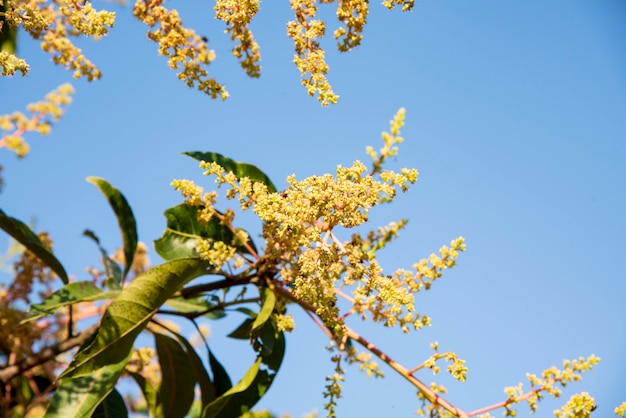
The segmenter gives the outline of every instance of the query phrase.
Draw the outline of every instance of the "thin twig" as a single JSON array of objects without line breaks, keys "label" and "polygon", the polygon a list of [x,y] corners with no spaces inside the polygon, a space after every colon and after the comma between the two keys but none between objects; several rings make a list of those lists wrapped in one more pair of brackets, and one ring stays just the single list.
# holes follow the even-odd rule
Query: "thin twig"
[{"label": "thin twig", "polygon": [[259,296],[254,298],[242,299],[224,303],[222,302],[216,305],[201,311],[195,312],[186,312],[167,310],[163,310],[161,309],[156,312],[157,314],[170,315],[181,316],[191,320],[193,320],[198,317],[205,315],[214,311],[221,310],[230,306],[234,305],[250,303],[254,302],[258,302],[260,300]]},{"label": "thin twig", "polygon": [[172,297],[183,296],[181,297],[187,298],[191,297],[196,294],[226,288],[237,286],[246,285],[254,282],[254,280],[258,277],[254,276],[250,276],[245,278],[237,279],[228,278],[218,281],[184,288],[177,292],[172,295]]},{"label": "thin twig", "polygon": [[346,325],[345,329],[346,335],[350,338],[356,341],[378,357],[411,383],[423,394],[425,398],[432,403],[440,406],[459,418],[468,418],[471,416],[460,410],[438,395],[427,385],[410,374],[408,369],[396,362],[375,346]]}]

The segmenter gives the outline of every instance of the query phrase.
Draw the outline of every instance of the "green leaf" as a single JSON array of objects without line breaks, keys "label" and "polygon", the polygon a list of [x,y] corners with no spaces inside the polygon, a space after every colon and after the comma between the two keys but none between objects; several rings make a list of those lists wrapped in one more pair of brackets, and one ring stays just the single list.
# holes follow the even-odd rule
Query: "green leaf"
[{"label": "green leaf", "polygon": [[98,187],[108,200],[117,218],[121,232],[123,243],[123,248],[125,259],[125,265],[123,277],[126,277],[132,265],[137,245],[138,240],[136,222],[132,211],[126,199],[121,192],[105,180],[97,177],[88,177],[87,180]]},{"label": "green leaf", "polygon": [[262,303],[261,309],[254,322],[252,328],[253,331],[260,328],[266,321],[270,318],[275,306],[276,298],[274,293],[272,289],[266,287],[259,289],[260,293],[261,293]]},{"label": "green leaf", "polygon": [[273,328],[275,333],[273,337],[274,341],[273,348],[269,353],[260,355],[241,380],[234,386],[206,407],[203,411],[203,418],[238,418],[244,413],[248,411],[262,398],[269,388],[282,362],[285,346],[284,334],[276,331],[272,323],[268,321],[265,326]]},{"label": "green leaf", "polygon": [[[197,214],[198,208],[185,204],[180,204],[166,210],[164,214],[167,220],[167,226],[162,237],[154,241],[155,250],[163,259],[168,260],[185,257],[197,256],[196,248],[199,242],[207,239],[223,242],[232,246],[234,235],[230,229],[221,223],[218,218],[212,217],[207,224],[200,223],[197,219]],[[237,250],[242,253],[250,253],[244,245],[236,245]],[[251,240],[248,244],[255,248]]]},{"label": "green leaf", "polygon": [[126,364],[130,358],[130,352],[124,357],[120,357],[117,362],[93,368],[90,373],[68,377],[60,380],[59,385],[56,390],[49,406],[45,414],[46,418],[74,418],[90,417],[94,412],[98,406],[114,388]]},{"label": "green leaf", "polygon": [[148,322],[165,301],[176,291],[189,281],[208,272],[209,263],[197,258],[188,258],[170,261],[152,268],[139,276],[123,289],[108,307],[102,318],[100,327],[92,343],[80,350],[76,355],[67,369],[61,374],[60,378],[87,375],[100,368],[110,364],[115,364],[130,353],[136,337],[145,327]]},{"label": "green leaf", "polygon": [[123,280],[122,272],[118,264],[108,256],[107,252],[100,244],[99,238],[95,234],[94,232],[89,230],[84,230],[83,235],[93,240],[97,244],[102,256],[102,262],[105,269],[105,274],[107,275],[107,279],[105,281],[105,286],[110,289],[115,290],[121,290],[121,284]]},{"label": "green leaf", "polygon": [[128,417],[128,410],[125,404],[124,400],[118,391],[115,388],[98,406],[93,414],[90,418],[121,418]]},{"label": "green leaf", "polygon": [[16,48],[17,34],[17,30],[9,25],[6,21],[5,17],[3,13],[6,11],[5,4],[9,4],[5,1],[1,1],[0,4],[0,22],[2,22],[0,32],[0,51],[6,51],[11,54],[15,54]]},{"label": "green leaf", "polygon": [[134,372],[128,372],[131,377],[133,378],[140,388],[145,398],[150,418],[164,418],[163,411],[163,406],[159,396],[159,392],[145,377],[138,373]]},{"label": "green leaf", "polygon": [[156,348],[160,365],[162,378],[159,390],[160,399],[162,400],[164,417],[172,418],[184,418],[189,410],[194,398],[195,378],[194,366],[189,356],[176,340],[163,334],[154,333]]},{"label": "green leaf", "polygon": [[270,321],[266,321],[260,329],[253,331],[253,334],[256,339],[253,344],[259,351],[261,356],[265,358],[269,358],[277,342],[277,338],[281,337],[276,331],[274,324]]},{"label": "green leaf", "polygon": [[26,322],[50,315],[57,311],[61,307],[82,302],[101,300],[116,297],[120,291],[105,291],[101,289],[92,282],[84,281],[69,284],[60,289],[52,294],[40,303],[31,305],[30,308],[32,315],[23,321]]},{"label": "green leaf", "polygon": [[257,314],[256,312],[246,307],[239,307],[234,310],[242,313],[248,316],[253,319],[256,318]]},{"label": "green leaf", "polygon": [[193,364],[193,366],[197,381],[200,387],[201,393],[202,408],[215,399],[216,395],[216,391],[214,383],[212,382],[206,369],[201,359],[193,346],[189,342],[189,341],[176,332],[170,331],[186,348],[188,356]]},{"label": "green leaf", "polygon": [[256,182],[260,182],[266,185],[269,191],[273,193],[277,191],[276,188],[267,175],[256,166],[246,163],[236,161],[217,153],[211,152],[199,152],[184,152],[181,154],[186,155],[199,161],[214,162],[218,164],[226,170],[234,173],[239,178],[247,177]]},{"label": "green leaf", "polygon": [[0,208],[0,228],[1,228],[35,255],[51,268],[53,272],[57,274],[65,284],[69,283],[68,276],[59,260],[53,255],[51,251],[38,237],[30,228],[20,221],[14,218],[8,216]]},{"label": "green leaf", "polygon": [[[203,298],[190,298],[178,297],[169,299],[165,304],[179,312],[190,313],[195,313],[206,312],[203,315],[213,319],[225,318],[226,314],[219,304],[215,304]],[[210,310],[209,313],[205,311]]]},{"label": "green leaf", "polygon": [[250,387],[256,378],[261,364],[262,359],[259,357],[253,364],[239,382],[225,393],[210,404],[203,410],[202,418],[218,418],[216,417],[225,418],[238,418],[243,413],[247,411],[244,405],[241,405],[241,412],[235,415],[228,415],[223,412],[235,395],[244,391]]},{"label": "green leaf", "polygon": [[243,339],[247,340],[251,338],[252,325],[255,319],[247,318],[233,331],[229,334],[227,336],[231,338],[238,339]]},{"label": "green leaf", "polygon": [[232,387],[232,383],[226,371],[221,364],[213,354],[209,347],[208,351],[209,355],[209,363],[211,370],[213,374],[213,378],[215,389],[216,396],[220,396],[227,391]]}]

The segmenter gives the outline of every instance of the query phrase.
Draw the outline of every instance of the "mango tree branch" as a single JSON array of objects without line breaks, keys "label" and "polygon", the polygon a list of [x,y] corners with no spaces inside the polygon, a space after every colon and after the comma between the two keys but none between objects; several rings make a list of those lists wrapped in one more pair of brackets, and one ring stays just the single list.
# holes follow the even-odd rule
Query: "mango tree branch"
[{"label": "mango tree branch", "polygon": [[[445,409],[459,418],[470,418],[470,415],[459,409],[438,395],[427,385],[412,375],[408,369],[396,362],[374,345],[344,324],[345,336],[356,341],[387,364],[417,388],[424,396],[428,401]],[[279,284],[276,284],[275,289],[278,293],[301,306],[305,310],[314,314],[316,311],[316,307],[294,296],[290,291]]]},{"label": "mango tree branch", "polygon": [[245,285],[255,283],[257,276],[252,276],[239,279],[229,278],[228,277],[222,280],[203,284],[186,287],[173,294],[172,297],[180,297],[189,298],[201,293],[237,286]]},{"label": "mango tree branch", "polygon": [[95,333],[100,324],[94,324],[77,335],[59,343],[45,348],[39,352],[22,360],[15,364],[0,369],[0,382],[7,383],[13,378],[39,365],[52,360],[58,355],[81,345],[91,337]]},{"label": "mango tree branch", "polygon": [[191,312],[177,311],[162,309],[157,310],[157,314],[180,316],[192,320],[218,310],[223,310],[228,307],[235,305],[245,304],[252,303],[261,301],[259,297],[255,297],[253,298],[241,299],[228,302],[221,302],[211,307],[201,311],[197,312]]},{"label": "mango tree branch", "polygon": [[356,341],[378,357],[412,384],[432,403],[440,406],[456,416],[460,418],[468,418],[471,416],[460,410],[438,395],[428,386],[410,374],[410,371],[400,364],[396,362],[375,346],[353,330],[346,326],[345,329],[346,335],[350,338]]}]

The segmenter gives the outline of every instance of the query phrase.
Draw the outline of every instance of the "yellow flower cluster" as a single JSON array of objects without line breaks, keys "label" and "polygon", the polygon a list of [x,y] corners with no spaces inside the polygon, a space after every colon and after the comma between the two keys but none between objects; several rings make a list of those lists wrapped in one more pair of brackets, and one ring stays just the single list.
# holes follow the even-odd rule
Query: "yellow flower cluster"
[{"label": "yellow flower cluster", "polygon": [[555,418],[589,418],[591,413],[596,407],[594,399],[586,392],[581,392],[583,393],[573,395],[563,407],[559,410],[554,411]]},{"label": "yellow flower cluster", "polygon": [[29,66],[24,59],[19,58],[13,54],[3,50],[4,51],[0,51],[0,67],[2,67],[2,76],[10,76],[14,75],[16,71],[20,71],[23,77],[27,74],[29,70]]},{"label": "yellow flower cluster", "polygon": [[[329,67],[325,59],[325,52],[319,41],[325,36],[326,22],[317,18],[317,0],[290,0],[291,8],[294,12],[294,19],[287,24],[287,35],[293,39],[295,48],[294,62],[301,75],[301,81],[310,96],[316,96],[323,106],[330,104],[336,104],[339,96],[334,93],[327,79]],[[334,31],[334,37],[338,42],[338,51],[346,52],[359,45],[363,37],[362,33],[369,13],[369,2],[365,0],[337,0],[337,18],[343,25]],[[386,0],[382,3],[389,9],[393,9],[397,5],[402,5],[402,11],[411,11],[415,0]],[[335,0],[321,0],[321,3],[331,3]]]},{"label": "yellow flower cluster", "polygon": [[295,323],[293,317],[289,314],[274,314],[273,319],[278,331],[285,332],[292,332],[295,328]]},{"label": "yellow flower cluster", "polygon": [[435,352],[435,354],[431,356],[419,366],[415,368],[410,372],[414,373],[421,369],[426,368],[430,369],[434,375],[438,374],[441,370],[437,363],[439,360],[443,359],[450,363],[447,368],[448,372],[456,379],[465,382],[468,369],[465,365],[465,361],[458,358],[456,354],[452,352],[440,353],[438,351],[438,342],[434,342],[429,345]]},{"label": "yellow flower cluster", "polygon": [[[464,250],[463,238],[452,241],[451,247],[441,247],[440,256],[433,255],[415,265],[416,271],[411,273],[400,270],[393,276],[385,276],[375,257],[375,252],[384,247],[407,221],[402,221],[368,234],[366,238],[355,233],[349,241],[341,242],[333,232],[337,227],[350,228],[356,227],[367,221],[369,210],[379,203],[393,199],[398,188],[405,191],[417,178],[417,170],[404,168],[398,173],[381,170],[382,162],[398,151],[394,145],[401,141],[398,128],[403,125],[404,109],[401,109],[391,122],[391,134],[383,134],[384,145],[379,154],[370,150],[369,154],[374,157],[373,168],[369,174],[364,164],[357,160],[351,167],[338,166],[335,177],[329,174],[298,180],[292,175],[287,179],[288,187],[280,193],[270,193],[262,183],[254,183],[246,178],[239,179],[231,172],[227,172],[216,163],[201,163],[206,175],[214,175],[219,186],[227,185],[227,198],[238,200],[243,210],[252,209],[263,222],[263,236],[266,248],[263,260],[279,273],[281,282],[290,288],[295,297],[315,307],[316,313],[336,338],[342,335],[344,322],[339,317],[336,294],[345,287],[353,294],[347,298],[352,304],[351,311],[366,319],[368,311],[374,321],[382,323],[386,326],[399,326],[407,333],[411,324],[415,330],[430,324],[429,318],[414,312],[414,294],[423,288],[428,289],[432,281],[441,276],[442,270],[453,266],[459,252]],[[195,206],[202,206],[200,217],[214,216],[215,194],[203,196],[202,188],[186,180],[178,180],[172,183]]]},{"label": "yellow flower cluster", "polygon": [[224,21],[227,25],[225,33],[230,34],[231,40],[239,42],[232,50],[234,56],[241,60],[241,66],[250,77],[260,77],[260,72],[261,68],[259,64],[260,58],[259,47],[254,38],[252,33],[249,28],[250,21],[255,16],[259,9],[260,0],[216,0],[216,4],[214,8],[217,18]]},{"label": "yellow flower cluster", "polygon": [[[92,37],[96,40],[105,35],[114,23],[115,13],[95,10],[89,1],[61,0],[6,0],[4,6],[0,6],[1,25],[5,24],[14,29],[21,27],[35,39],[41,40],[42,49],[51,54],[54,62],[72,71],[75,78],[85,77],[90,81],[101,77],[101,71],[70,41],[69,36],[83,36]],[[168,57],[168,64],[189,87],[195,88],[214,98],[226,99],[229,95],[224,86],[208,75],[207,67],[215,58],[215,52],[208,49],[206,38],[197,35],[194,30],[185,27],[177,11],[166,9],[163,5],[164,0],[136,0],[133,11],[134,16],[150,27],[148,37],[159,45],[159,53]],[[317,0],[290,0],[290,6],[294,13],[294,19],[287,24],[287,33],[294,41],[294,62],[301,75],[301,81],[310,96],[317,97],[323,106],[336,103],[338,99],[327,79],[329,68],[325,58],[325,50],[319,45],[326,32],[326,23],[317,17]],[[259,47],[249,27],[260,7],[260,0],[216,0],[214,8],[216,18],[226,22],[226,32],[236,44],[231,51],[249,77],[259,77],[261,72]],[[337,0],[336,16],[341,26],[333,32],[340,52],[345,52],[360,45],[369,10],[369,2],[365,0]],[[29,72],[29,66],[25,61],[14,55],[14,51],[4,50],[0,52],[1,75],[14,75],[18,70],[23,76]],[[391,10],[400,4],[403,11],[412,10],[414,0],[386,0],[382,3]],[[336,0],[320,0],[320,3],[332,3]]]},{"label": "yellow flower cluster", "polygon": [[224,87],[213,78],[208,76],[208,72],[204,67],[212,62],[215,57],[214,51],[208,49],[207,42],[194,31],[183,26],[183,22],[176,10],[169,10],[162,6],[162,0],[137,0],[134,6],[133,15],[151,28],[148,32],[148,38],[159,44],[159,53],[168,57],[168,64],[171,69],[181,70],[177,73],[178,78],[184,81],[188,87],[196,88],[214,98],[220,97],[224,101],[229,95]]},{"label": "yellow flower cluster", "polygon": [[373,147],[369,146],[366,147],[366,152],[373,161],[373,167],[372,174],[380,172],[383,162],[389,158],[397,155],[398,149],[396,145],[402,143],[404,139],[400,135],[400,129],[404,126],[404,122],[406,111],[404,108],[400,108],[390,123],[390,132],[383,132],[382,137],[384,145],[378,152],[374,151]]},{"label": "yellow flower cluster", "polygon": [[334,374],[325,378],[328,383],[325,387],[325,390],[323,396],[329,400],[324,406],[327,411],[327,418],[332,418],[336,417],[335,411],[336,401],[337,399],[341,398],[341,392],[343,387],[341,383],[344,381],[344,375],[345,371],[340,366],[342,356],[339,354],[332,356],[331,360],[336,364]]},{"label": "yellow flower cluster", "polygon": [[325,21],[315,19],[317,8],[315,0],[290,0],[291,7],[294,11],[295,20],[288,22],[287,29],[288,36],[294,40],[295,53],[294,62],[301,74],[301,81],[310,96],[317,96],[322,105],[335,104],[339,96],[335,95],[326,78],[329,68],[325,60],[325,51],[321,48],[319,39],[325,35]]},{"label": "yellow flower cluster", "polygon": [[358,363],[360,370],[365,372],[368,377],[373,376],[379,378],[383,377],[384,373],[380,370],[377,362],[372,360],[372,355],[368,353],[364,352],[358,352],[354,346],[347,349],[345,354],[349,365],[350,364]]},{"label": "yellow flower cluster", "polygon": [[211,210],[213,205],[216,202],[217,194],[214,190],[205,194],[202,188],[191,181],[187,180],[174,180],[171,184],[176,190],[180,190],[185,200],[185,203],[191,206],[199,207],[202,206],[208,208],[208,215],[202,220],[207,223],[214,212]]},{"label": "yellow flower cluster", "polygon": [[[215,191],[205,193],[201,187],[188,180],[174,180],[171,184],[177,191],[181,191],[181,193],[185,199],[185,203],[198,208],[197,215],[198,222],[207,223],[215,216],[219,218],[221,223],[227,225],[231,225],[234,218],[234,211],[228,210],[223,214],[219,213],[213,206],[216,200],[217,194]],[[237,269],[243,265],[244,260],[237,253],[236,245],[245,244],[248,240],[248,236],[246,232],[242,230],[236,230],[233,228],[234,235],[232,243],[226,243],[209,239],[200,241],[196,249],[201,257],[211,262],[215,267],[220,268],[231,260],[234,260],[233,268]]]},{"label": "yellow flower cluster", "polygon": [[556,367],[552,367],[543,371],[541,378],[529,373],[527,377],[533,387],[539,387],[544,391],[553,396],[557,397],[561,395],[561,390],[554,385],[557,383],[564,387],[570,382],[582,380],[581,373],[590,370],[599,363],[600,359],[592,354],[586,359],[582,357],[578,359],[564,361],[562,370]]},{"label": "yellow flower cluster", "polygon": [[335,39],[339,40],[338,49],[344,53],[359,45],[363,37],[362,33],[369,10],[369,5],[367,0],[338,0],[337,16],[338,20],[346,25],[337,29],[334,33]]},{"label": "yellow flower cluster", "polygon": [[[236,258],[237,251],[236,248],[221,241],[203,240],[198,244],[197,250],[202,258],[209,261],[216,267],[220,268],[229,261]],[[243,262],[242,257],[237,257],[238,262],[235,264],[234,268],[240,267]]]},{"label": "yellow flower cluster", "polygon": [[[514,387],[508,387],[504,389],[507,396],[507,401],[505,405],[505,416],[515,416],[516,412],[511,406],[522,401],[526,401],[533,412],[537,409],[538,403],[544,392],[556,398],[560,396],[562,392],[559,386],[564,387],[570,382],[581,381],[581,373],[590,370],[601,361],[598,357],[591,355],[586,359],[582,357],[578,359],[564,361],[562,370],[556,367],[552,367],[543,371],[540,377],[533,374],[526,374],[532,388],[528,393],[524,394],[521,383]],[[567,404],[561,412],[564,414],[568,411]]]},{"label": "yellow flower cluster", "polygon": [[[106,11],[96,11],[89,1],[79,2],[71,0],[27,0],[23,1],[7,0],[5,11],[5,23],[15,29],[20,26],[35,39],[41,39],[42,50],[52,54],[54,63],[65,66],[68,70],[72,70],[75,78],[85,77],[90,81],[100,78],[101,74],[98,68],[82,54],[81,50],[70,41],[68,35],[77,36],[82,35],[98,39],[107,34],[109,28],[114,25],[115,13]],[[3,75],[11,75],[18,69],[24,76],[28,71],[28,66],[12,54],[2,54],[0,61],[3,67]]]},{"label": "yellow flower cluster", "polygon": [[390,10],[394,9],[396,6],[401,5],[402,7],[402,11],[410,11],[413,9],[414,5],[414,0],[385,0],[381,3]]},{"label": "yellow flower cluster", "polygon": [[[226,198],[236,200],[243,211],[252,210],[263,223],[264,254],[243,261],[250,266],[242,274],[263,280],[287,301],[296,302],[315,315],[314,319],[331,338],[332,361],[336,364],[333,374],[327,378],[325,395],[328,399],[325,406],[330,417],[334,415],[335,400],[340,397],[344,371],[340,366],[344,355],[348,364],[358,364],[367,375],[382,376],[377,364],[371,360],[371,355],[357,352],[350,342],[355,339],[369,349],[368,343],[360,340],[346,324],[345,319],[352,314],[365,318],[370,317],[388,327],[398,326],[408,333],[410,325],[415,329],[430,325],[430,319],[415,312],[415,293],[430,288],[433,281],[440,277],[443,270],[454,266],[459,253],[465,249],[464,238],[458,238],[428,258],[416,263],[412,272],[400,270],[393,275],[384,275],[375,254],[390,242],[407,223],[403,220],[364,234],[355,233],[347,240],[340,240],[338,236],[344,229],[358,227],[367,222],[370,210],[376,205],[393,200],[399,190],[404,191],[417,180],[417,170],[403,168],[398,172],[383,170],[382,164],[397,153],[397,144],[401,142],[400,129],[403,125],[405,112],[402,108],[390,123],[391,133],[383,133],[383,146],[377,153],[371,148],[366,149],[373,161],[370,169],[358,160],[348,167],[338,166],[334,175],[318,175],[299,180],[294,175],[287,177],[287,187],[279,192],[270,192],[265,184],[241,177],[214,162],[201,162],[200,167],[205,170],[204,174],[214,176],[218,188],[226,187]],[[199,221],[216,217],[233,231],[234,212],[219,213],[214,207],[217,196],[215,192],[208,193],[189,180],[176,180],[171,184],[182,193],[187,203],[197,207]],[[198,248],[204,258],[220,265],[236,260],[235,243],[205,242]],[[448,361],[447,370],[456,379],[465,381],[467,372],[466,363],[451,352],[438,353],[434,344],[435,355],[422,366],[438,372],[437,360]],[[293,330],[292,317],[276,316],[280,329]],[[430,389],[436,393],[446,393],[442,385]],[[247,241],[247,236],[234,238],[242,242]],[[374,349],[373,354],[385,360]]]},{"label": "yellow flower cluster", "polygon": [[[372,316],[372,321],[381,322],[386,326],[400,326],[404,332],[409,332],[409,324],[416,330],[426,326],[430,326],[430,317],[414,312],[415,294],[421,290],[429,290],[433,281],[442,276],[442,270],[454,266],[459,253],[465,249],[464,239],[461,237],[451,242],[451,247],[443,246],[440,250],[441,257],[434,254],[414,265],[415,272],[406,271],[402,269],[397,270],[393,276],[383,276],[379,274],[369,274],[368,280],[364,280],[353,292],[353,311],[365,319],[368,311]],[[371,244],[365,243],[366,252],[361,253],[360,258],[366,257],[370,252]],[[347,285],[352,285],[353,281],[349,277],[343,281]],[[375,260],[370,260],[370,267],[377,266]]]},{"label": "yellow flower cluster", "polygon": [[0,129],[3,133],[0,137],[0,147],[6,147],[16,153],[18,157],[23,157],[29,152],[29,147],[23,137],[24,133],[31,131],[36,131],[43,135],[47,135],[50,131],[52,121],[56,121],[63,115],[63,107],[67,105],[71,102],[71,96],[74,91],[71,85],[65,84],[45,96],[45,101],[34,103],[27,106],[27,110],[33,114],[29,117],[20,112],[14,112],[13,114],[0,116]]},{"label": "yellow flower cluster", "polygon": [[624,402],[614,409],[614,413],[622,418],[626,415],[626,402]]}]

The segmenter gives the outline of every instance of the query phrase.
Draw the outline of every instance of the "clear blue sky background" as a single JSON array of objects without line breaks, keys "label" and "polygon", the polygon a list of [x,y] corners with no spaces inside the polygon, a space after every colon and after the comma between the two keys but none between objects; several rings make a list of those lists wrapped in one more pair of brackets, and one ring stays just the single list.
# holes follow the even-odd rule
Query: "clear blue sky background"
[{"label": "clear blue sky background", "polygon": [[[413,13],[389,12],[374,1],[361,48],[347,54],[336,53],[331,35],[326,41],[332,86],[341,95],[339,105],[325,109],[305,94],[292,61],[293,48],[284,28],[291,15],[287,1],[265,1],[252,27],[261,46],[263,73],[260,80],[248,80],[229,53],[230,43],[222,33],[223,24],[212,19],[212,2],[190,6],[181,0],[166,3],[180,9],[184,22],[209,38],[219,57],[209,70],[226,85],[232,97],[226,102],[213,101],[179,82],[145,35],[146,28],[130,16],[130,7],[109,6],[119,12],[114,31],[100,42],[79,42],[89,57],[103,70],[103,79],[95,83],[77,82],[75,100],[49,138],[30,137],[33,152],[21,162],[5,150],[0,158],[6,183],[0,197],[2,210],[52,233],[57,255],[77,279],[86,279],[85,266],[98,264],[98,250],[81,234],[86,227],[95,231],[110,251],[120,244],[115,218],[97,189],[84,181],[87,176],[103,176],[125,193],[138,219],[140,239],[149,243],[160,236],[166,224],[161,212],[181,199],[168,185],[173,178],[194,178],[208,185],[194,161],[177,154],[186,150],[215,151],[262,167],[281,189],[285,176],[321,174],[365,157],[365,145],[380,146],[380,133],[398,108],[407,107],[405,142],[391,167],[411,166],[420,169],[419,182],[393,205],[374,210],[372,227],[405,217],[411,221],[399,240],[380,256],[387,270],[406,267],[462,234],[467,239],[467,250],[458,263],[428,294],[420,295],[417,308],[432,318],[433,328],[409,335],[356,323],[355,327],[396,359],[412,367],[429,355],[428,343],[437,339],[442,350],[454,350],[470,366],[467,384],[449,384],[450,401],[470,411],[504,399],[503,387],[525,381],[526,372],[537,373],[566,359],[595,354],[603,361],[571,389],[589,391],[600,405],[594,416],[611,416],[613,408],[626,399],[626,268],[624,262],[626,219],[626,3],[621,0],[457,1],[418,1]],[[296,416],[321,408],[324,377],[331,372],[323,334],[297,312],[297,330],[288,337],[288,351],[281,374],[260,406]],[[357,369],[349,369],[339,417],[411,417],[418,405],[414,389],[387,369],[386,380],[366,379]],[[72,77],[52,64],[35,43],[21,36],[19,53],[33,66],[29,77],[0,80],[0,114],[21,109]],[[246,346],[219,338],[241,319],[211,323],[215,336],[209,341],[236,378],[251,360]],[[548,417],[561,402],[544,401],[537,415]],[[321,14],[332,19],[334,6],[324,5]],[[521,405],[520,416],[528,416],[528,407]]]}]

